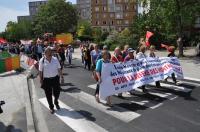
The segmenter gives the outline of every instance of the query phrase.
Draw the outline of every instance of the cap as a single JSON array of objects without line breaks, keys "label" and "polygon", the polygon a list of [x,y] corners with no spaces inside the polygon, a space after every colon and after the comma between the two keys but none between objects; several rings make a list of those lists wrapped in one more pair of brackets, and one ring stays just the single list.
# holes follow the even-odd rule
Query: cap
[{"label": "cap", "polygon": [[136,51],[131,48],[129,48],[128,51],[129,53],[134,52]]},{"label": "cap", "polygon": [[104,44],[103,49],[108,49],[107,45],[105,45]]}]

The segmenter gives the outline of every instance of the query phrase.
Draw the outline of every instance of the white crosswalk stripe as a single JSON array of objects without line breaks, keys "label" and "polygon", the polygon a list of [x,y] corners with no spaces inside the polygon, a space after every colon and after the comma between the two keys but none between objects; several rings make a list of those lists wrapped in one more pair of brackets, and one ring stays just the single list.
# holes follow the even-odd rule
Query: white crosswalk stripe
[{"label": "white crosswalk stripe", "polygon": [[[177,91],[185,92],[189,92],[192,90],[182,86],[180,86],[169,84],[164,83],[160,83],[162,87],[164,87],[168,89],[171,89]],[[155,83],[153,83],[149,85],[154,86],[155,86]]]},{"label": "white crosswalk stripe", "polygon": [[[94,95],[89,94],[83,91],[73,92],[74,91],[70,92],[66,92],[67,95],[79,101],[84,104],[86,104],[94,109],[95,109],[102,112],[102,114],[110,116],[119,120],[123,122],[127,123],[141,116],[141,114],[125,108],[122,106],[115,105],[111,108],[103,104],[100,104],[96,102]],[[55,115],[61,120],[75,131],[80,132],[94,132],[92,131],[99,132],[106,132],[110,129],[107,130],[100,125],[92,121],[87,120],[87,118],[66,104],[62,103],[64,102],[59,101],[59,103],[62,109],[56,112]],[[146,107],[151,109],[155,109],[163,105],[164,101],[161,102],[157,100],[152,100],[142,96],[137,96],[137,94],[133,95],[127,94],[127,92],[124,92],[123,95],[125,97],[132,97],[130,103],[135,104]],[[153,95],[162,98],[170,100],[175,100],[178,96],[171,93],[164,92],[161,90],[154,89],[150,88],[147,87],[149,95]],[[178,86],[171,84],[161,83],[161,86],[168,89],[172,89],[176,91],[186,92],[186,93],[191,91],[191,89],[186,88],[182,86]],[[48,104],[45,97],[38,100],[44,105],[44,106],[48,108]],[[96,89],[96,84],[93,84],[88,86],[88,88],[95,89]],[[138,89],[135,89],[136,93],[143,93],[141,89],[137,88]],[[155,83],[152,83],[151,86],[155,87]],[[101,102],[105,103],[105,100]]]},{"label": "white crosswalk stripe", "polygon": [[[63,103],[64,102],[59,101],[59,104],[61,108],[60,110],[56,111],[55,115],[70,127],[75,131],[78,132],[109,132],[103,128],[99,126],[93,122],[86,120],[86,118],[80,114],[70,107]],[[44,106],[48,108],[48,104],[46,98],[42,98],[38,100],[44,105]]]},{"label": "white crosswalk stripe", "polygon": [[[164,104],[159,102],[153,101],[152,100],[150,101],[145,99],[141,99],[143,100],[137,101],[133,100],[129,102],[133,103],[143,106],[153,109],[158,108],[160,106]],[[169,100],[173,100],[177,98],[178,96],[171,94],[173,93],[168,93],[160,91],[155,91],[157,90],[151,91],[151,88],[149,88],[149,92],[147,92],[151,95],[154,95],[159,97],[169,99]],[[161,83],[161,86],[166,87],[164,88],[172,89],[176,91],[186,92],[190,92],[192,90],[181,86],[177,86],[172,84],[169,84]],[[132,97],[132,95],[128,94],[126,93],[128,92],[124,92],[123,95],[123,97]],[[92,85],[87,86],[92,89],[96,89],[96,84],[92,84]],[[136,88],[135,91],[143,93],[142,90],[143,89]],[[152,84],[149,85],[152,86],[156,87],[154,82],[153,84],[152,82]]]},{"label": "white crosswalk stripe", "polygon": [[118,119],[124,122],[129,122],[136,118],[137,118],[141,115],[140,114],[129,110],[115,105],[111,108],[102,104],[98,104],[95,99],[95,97],[91,95],[81,91],[78,93],[65,93],[68,95],[81,101],[82,102],[87,104],[94,108],[95,108],[101,111]]}]

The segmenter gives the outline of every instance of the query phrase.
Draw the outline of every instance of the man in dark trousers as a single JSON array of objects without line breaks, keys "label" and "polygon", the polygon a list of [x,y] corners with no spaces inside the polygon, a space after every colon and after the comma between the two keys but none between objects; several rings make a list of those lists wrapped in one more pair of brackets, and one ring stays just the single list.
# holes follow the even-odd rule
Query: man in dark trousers
[{"label": "man in dark trousers", "polygon": [[[63,77],[61,67],[59,62],[57,58],[52,56],[52,51],[50,47],[47,47],[45,50],[45,55],[44,57],[40,59],[39,64],[40,77],[41,87],[44,89],[47,100],[49,105],[50,111],[53,115],[55,111],[54,108],[54,103],[58,111],[60,109],[59,102],[58,104],[58,100],[60,93],[60,76],[63,80]],[[53,94],[55,99],[53,104],[52,98],[52,94]]]}]

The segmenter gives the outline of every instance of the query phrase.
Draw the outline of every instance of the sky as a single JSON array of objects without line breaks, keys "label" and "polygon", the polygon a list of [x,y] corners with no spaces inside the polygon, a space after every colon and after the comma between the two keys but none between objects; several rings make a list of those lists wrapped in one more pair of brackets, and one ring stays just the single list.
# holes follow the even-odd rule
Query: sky
[{"label": "sky", "polygon": [[[28,6],[28,2],[33,1],[41,1],[39,0],[0,0],[0,32],[5,31],[5,28],[8,21],[17,21],[17,16],[20,16],[29,15]],[[72,2],[74,5],[76,2],[76,0],[66,0]]]}]

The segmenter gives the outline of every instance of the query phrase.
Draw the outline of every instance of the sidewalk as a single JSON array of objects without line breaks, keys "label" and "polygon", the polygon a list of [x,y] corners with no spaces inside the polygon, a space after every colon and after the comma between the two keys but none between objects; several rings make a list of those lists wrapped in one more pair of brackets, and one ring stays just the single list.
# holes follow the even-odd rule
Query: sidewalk
[{"label": "sidewalk", "polygon": [[12,72],[8,72],[3,74],[0,74],[0,85],[1,83],[0,90],[0,100],[4,100],[6,104],[2,106],[4,113],[0,114],[0,131],[3,132],[34,132],[34,129],[31,108],[29,94],[28,90],[27,79],[25,75],[17,73],[13,71]]},{"label": "sidewalk", "polygon": [[[184,76],[187,77],[200,79],[200,58],[198,57],[191,57],[195,55],[195,49],[191,48],[190,48],[186,50],[184,50],[184,55],[188,56],[186,57],[180,58],[180,62],[183,69]],[[77,59],[81,59],[81,53],[79,48],[78,48],[76,49],[75,50],[75,51],[73,55],[73,57]],[[168,53],[167,51],[157,51],[156,54],[157,56],[162,57],[166,57]],[[113,51],[111,51],[111,54],[113,54]],[[177,51],[176,54],[178,54]]]}]

